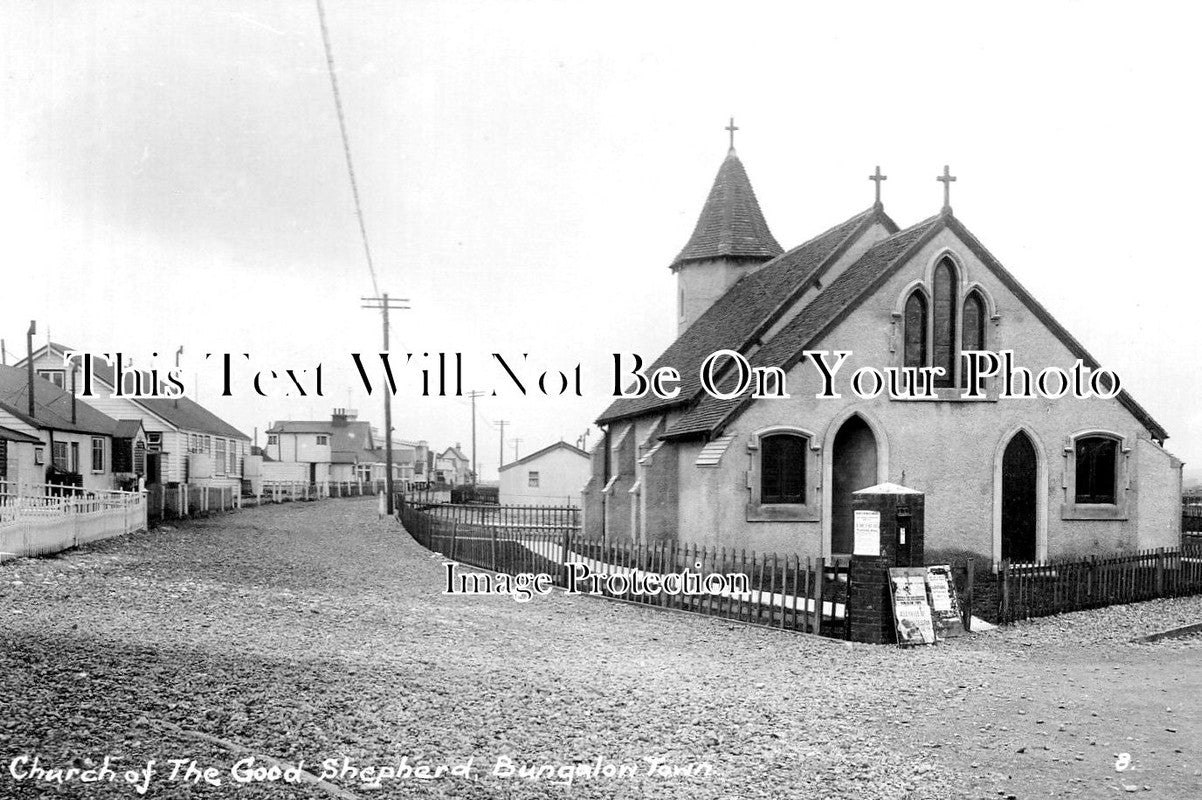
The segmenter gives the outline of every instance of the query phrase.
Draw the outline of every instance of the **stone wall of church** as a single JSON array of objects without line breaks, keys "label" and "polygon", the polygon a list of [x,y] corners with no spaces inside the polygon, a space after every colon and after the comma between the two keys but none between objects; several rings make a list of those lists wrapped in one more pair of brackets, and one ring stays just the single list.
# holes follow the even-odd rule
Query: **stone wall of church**
[{"label": "stone wall of church", "polygon": [[[854,351],[836,382],[843,390],[842,399],[815,399],[820,384],[815,367],[804,361],[788,374],[790,398],[757,401],[725,431],[737,435],[717,468],[697,468],[693,462],[700,445],[680,447],[680,540],[813,556],[829,554],[832,446],[840,425],[854,412],[863,415],[878,438],[879,481],[901,483],[926,493],[927,553],[965,551],[996,558],[1000,553],[998,467],[1002,450],[1015,432],[1022,429],[1032,438],[1039,460],[1039,557],[1052,558],[1174,545],[1179,535],[1180,462],[1148,439],[1148,432],[1119,401],[1094,399],[959,401],[860,400],[847,388],[852,371],[861,366],[901,366],[901,330],[895,315],[908,284],[929,279],[935,260],[950,249],[963,268],[962,289],[977,283],[996,304],[997,323],[987,322],[987,350],[1014,349],[1017,363],[1037,372],[1050,365],[1070,369],[1076,358],[951,232],[944,232],[823,338],[816,348]],[[813,431],[821,448],[810,456],[821,459],[822,522],[749,522],[747,516],[749,454],[746,447],[753,432],[775,425],[790,425]],[[1128,491],[1125,514],[1115,519],[1065,519],[1072,436],[1086,430],[1102,430],[1124,437]]]}]

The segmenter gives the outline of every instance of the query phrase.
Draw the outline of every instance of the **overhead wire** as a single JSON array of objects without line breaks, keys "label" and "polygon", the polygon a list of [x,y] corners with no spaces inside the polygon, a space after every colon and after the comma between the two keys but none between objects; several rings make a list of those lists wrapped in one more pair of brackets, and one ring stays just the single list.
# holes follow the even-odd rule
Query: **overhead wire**
[{"label": "overhead wire", "polygon": [[377,278],[366,229],[358,185],[354,168],[343,106],[335,69],[330,38],[322,0],[316,0],[318,14],[327,64],[343,146],[359,229],[361,234],[367,264],[371,277],[374,295],[380,295]]}]

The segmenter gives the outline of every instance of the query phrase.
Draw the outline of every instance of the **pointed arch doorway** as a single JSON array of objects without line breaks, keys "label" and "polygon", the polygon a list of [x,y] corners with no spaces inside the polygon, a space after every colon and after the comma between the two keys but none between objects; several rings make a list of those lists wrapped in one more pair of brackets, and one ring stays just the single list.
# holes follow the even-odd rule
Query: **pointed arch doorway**
[{"label": "pointed arch doorway", "polygon": [[831,554],[849,554],[853,552],[854,536],[854,516],[852,504],[852,492],[878,484],[878,446],[875,435],[865,420],[857,414],[847,419],[839,429],[835,436],[832,449],[831,494]]},{"label": "pointed arch doorway", "polygon": [[1028,563],[1037,560],[1038,502],[1038,461],[1035,447],[1030,437],[1020,429],[1014,435],[1006,446],[1002,460],[1001,475],[1001,559]]}]

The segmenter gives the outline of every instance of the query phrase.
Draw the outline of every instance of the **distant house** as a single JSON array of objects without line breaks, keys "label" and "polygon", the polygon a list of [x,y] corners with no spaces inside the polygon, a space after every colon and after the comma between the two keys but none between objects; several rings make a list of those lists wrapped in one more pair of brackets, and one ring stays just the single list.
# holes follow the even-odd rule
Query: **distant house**
[{"label": "distant house", "polygon": [[35,377],[32,409],[29,403],[29,382],[26,370],[10,366],[0,366],[0,480],[19,485],[51,483],[75,485],[94,490],[115,489],[119,477],[132,477],[131,463],[120,462],[120,474],[114,470],[114,441],[120,432],[136,439],[137,433],[130,424],[119,431],[121,423],[83,403],[53,383]]},{"label": "distant house", "polygon": [[[244,458],[249,454],[251,442],[249,437],[191,399],[111,397],[115,387],[114,371],[104,360],[95,360],[93,397],[78,397],[81,402],[116,420],[139,420],[141,427],[141,439],[131,426],[117,433],[120,465],[129,463],[139,475],[144,475],[148,484],[182,482],[205,485],[241,487]],[[72,385],[70,371],[64,366],[63,355],[74,348],[51,342],[33,353],[34,368],[40,378],[69,393]],[[76,385],[76,394],[83,391],[82,383]],[[17,366],[25,366],[24,358]]]},{"label": "distant house", "polygon": [[515,461],[500,467],[500,504],[505,505],[579,505],[581,491],[589,479],[591,470],[589,453],[565,442],[560,441]]},{"label": "distant house", "polygon": [[[329,420],[296,421],[290,420],[276,421],[267,432],[267,444],[261,450],[265,461],[279,466],[264,466],[264,479],[269,480],[303,480],[311,483],[384,480],[386,472],[386,452],[382,438],[369,422],[358,420],[356,411],[343,408],[335,408]],[[393,481],[413,482],[419,453],[424,462],[426,446],[424,441],[415,443],[393,440]]]},{"label": "distant house", "polygon": [[441,453],[435,456],[433,460],[431,482],[438,484],[457,486],[462,485],[470,481],[470,475],[471,467],[470,462],[462,453],[460,444],[456,443],[453,447],[449,447]]}]

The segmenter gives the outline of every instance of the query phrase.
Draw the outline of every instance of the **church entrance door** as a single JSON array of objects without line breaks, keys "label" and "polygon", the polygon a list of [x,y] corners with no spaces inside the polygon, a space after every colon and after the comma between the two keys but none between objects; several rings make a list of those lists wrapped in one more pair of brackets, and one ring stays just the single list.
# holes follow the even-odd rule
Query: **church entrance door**
[{"label": "church entrance door", "polygon": [[1030,437],[1020,430],[1010,441],[1003,455],[1002,472],[1001,557],[1012,561],[1031,562],[1036,560],[1037,502],[1037,462],[1035,449]]},{"label": "church entrance door", "polygon": [[842,425],[835,437],[832,454],[831,554],[851,554],[853,549],[853,523],[852,492],[875,485],[878,481],[877,470],[877,444],[873,433],[865,421],[857,415],[850,418]]}]

